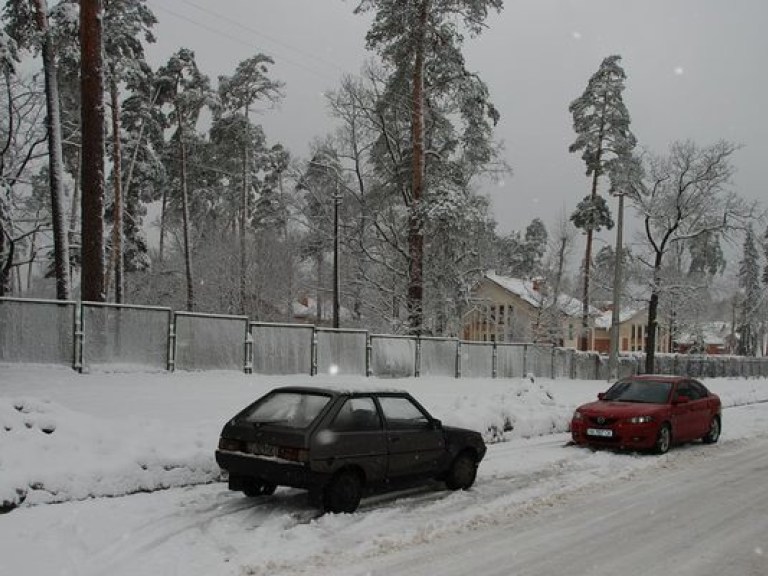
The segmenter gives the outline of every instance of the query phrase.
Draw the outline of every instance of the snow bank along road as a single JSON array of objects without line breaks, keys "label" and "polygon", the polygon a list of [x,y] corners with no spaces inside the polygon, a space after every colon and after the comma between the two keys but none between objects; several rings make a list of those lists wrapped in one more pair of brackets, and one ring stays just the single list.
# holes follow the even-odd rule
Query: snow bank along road
[{"label": "snow bank along road", "polygon": [[[60,504],[26,505],[0,517],[0,575],[140,575],[385,574],[552,574],[566,571],[577,574],[693,574],[768,575],[768,499],[763,488],[768,464],[768,403],[757,403],[725,409],[722,441],[713,447],[695,444],[679,447],[663,457],[607,452],[567,446],[568,434],[558,433],[523,439],[511,432],[507,442],[491,445],[473,490],[455,493],[432,487],[368,499],[356,514],[318,516],[303,492],[280,488],[273,497],[250,499],[228,491],[221,481],[111,498],[72,499]],[[194,377],[177,379],[182,388],[161,385],[145,374],[126,398],[113,398],[116,391],[106,380],[75,381],[70,389],[60,383],[7,386],[15,399],[21,392],[47,397],[53,405],[66,405],[67,410],[47,414],[57,432],[35,436],[48,439],[66,431],[76,405],[123,421],[133,413],[139,423],[166,413],[170,426],[210,412],[229,411],[243,400],[231,382],[211,394],[196,386]],[[501,398],[512,404],[509,415],[523,428],[556,429],[561,425],[542,415],[568,413],[575,404],[592,398],[605,383],[547,382],[543,395],[526,383],[460,383],[472,386],[472,394],[455,391],[456,380],[417,384],[427,388],[414,393],[440,409],[441,416],[453,409],[486,420],[481,397],[489,395],[488,405],[496,405]],[[142,441],[128,447],[163,445],[162,430],[153,419],[153,426],[135,426],[131,432]],[[752,400],[763,400],[768,382],[740,381],[731,384],[740,390],[749,386]],[[100,485],[99,468],[87,458],[92,482],[77,481],[92,487]],[[0,472],[9,440],[16,430],[1,437]],[[0,394],[12,379],[0,366]],[[252,397],[255,391],[251,381],[243,385],[244,396]],[[108,392],[97,402],[99,386]],[[224,411],[215,397],[226,397]]]}]

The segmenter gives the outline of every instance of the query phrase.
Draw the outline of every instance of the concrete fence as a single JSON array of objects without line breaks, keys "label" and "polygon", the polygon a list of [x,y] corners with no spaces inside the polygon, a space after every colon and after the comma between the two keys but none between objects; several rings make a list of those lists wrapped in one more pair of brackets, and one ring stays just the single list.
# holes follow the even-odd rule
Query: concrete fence
[{"label": "concrete fence", "polygon": [[[303,324],[252,322],[245,316],[177,312],[161,307],[11,298],[0,298],[0,362],[69,365],[81,371],[107,366],[128,370],[234,370],[275,375],[304,374],[308,375],[337,374],[401,378],[427,376],[514,378],[532,375],[539,377],[608,380],[608,363],[606,356],[532,343],[506,343],[463,341],[455,338],[415,337],[370,333],[364,330],[334,329]],[[656,356],[655,372],[700,377],[768,377],[768,358],[661,354]],[[635,353],[620,357],[619,375],[623,376],[643,372],[644,355]]]}]

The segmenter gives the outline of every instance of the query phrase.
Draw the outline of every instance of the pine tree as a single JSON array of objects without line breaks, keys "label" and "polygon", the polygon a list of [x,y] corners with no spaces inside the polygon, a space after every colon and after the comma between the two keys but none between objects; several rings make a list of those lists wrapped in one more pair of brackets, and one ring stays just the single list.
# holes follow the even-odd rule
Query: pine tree
[{"label": "pine tree", "polygon": [[[258,54],[239,63],[235,73],[232,77],[220,76],[219,81],[219,94],[223,111],[229,114],[242,114],[244,119],[244,129],[247,133],[251,128],[250,111],[252,106],[258,101],[264,100],[274,102],[280,99],[282,95],[280,91],[282,84],[268,78],[268,66],[274,63],[269,56]],[[254,152],[251,145],[252,138],[240,138],[241,143],[242,173],[242,185],[239,228],[240,242],[240,313],[245,313],[246,279],[246,231],[249,223],[252,189],[251,185],[253,169],[251,158]]]},{"label": "pine tree", "polygon": [[743,245],[743,255],[740,261],[738,274],[740,287],[745,291],[741,303],[739,353],[746,356],[755,356],[758,349],[758,339],[764,304],[764,297],[760,284],[760,269],[759,254],[757,250],[753,229],[749,225]]},{"label": "pine tree", "polygon": [[[490,9],[501,10],[503,0],[361,0],[355,12],[375,12],[373,23],[367,35],[368,47],[378,52],[386,64],[391,67],[386,92],[381,96],[389,101],[390,110],[381,111],[382,119],[399,117],[403,108],[410,109],[409,132],[406,141],[393,141],[390,134],[382,134],[381,154],[399,163],[389,174],[395,174],[393,185],[403,196],[408,210],[407,237],[408,282],[407,301],[410,332],[420,334],[424,327],[424,292],[425,216],[430,209],[425,204],[443,193],[433,175],[439,172],[459,177],[459,181],[467,182],[471,174],[461,175],[458,170],[439,168],[441,154],[447,157],[461,146],[466,164],[464,170],[472,171],[490,162],[494,155],[490,139],[491,123],[498,121],[498,113],[489,101],[487,88],[477,76],[467,71],[461,49],[463,38],[456,24],[464,25],[474,36],[481,32]],[[449,107],[452,114],[464,122],[463,130],[452,133],[450,144],[434,138],[436,130],[451,128],[451,121],[442,107]],[[434,162],[427,159],[426,148],[436,151]]]},{"label": "pine tree", "polygon": [[200,113],[205,106],[215,106],[217,103],[208,78],[198,69],[193,50],[181,49],[170,58],[167,64],[157,72],[156,81],[159,92],[158,105],[168,104],[171,108],[169,120],[175,129],[172,139],[177,147],[178,154],[180,198],[181,196],[184,253],[187,294],[186,306],[189,311],[195,310],[194,287],[194,277],[192,263],[192,251],[188,167],[188,140],[193,136]]},{"label": "pine tree", "polygon": [[613,224],[607,204],[598,193],[598,179],[607,171],[611,161],[630,155],[636,144],[636,139],[629,129],[630,116],[622,98],[626,76],[620,65],[621,56],[613,55],[604,59],[598,70],[590,79],[584,93],[570,104],[569,109],[573,116],[573,126],[578,138],[569,147],[570,152],[581,152],[587,168],[586,175],[592,177],[591,193],[579,203],[571,219],[577,227],[585,231],[587,239],[583,270],[581,349],[586,349],[590,295],[589,286],[591,269],[593,233],[603,227],[612,228]]}]

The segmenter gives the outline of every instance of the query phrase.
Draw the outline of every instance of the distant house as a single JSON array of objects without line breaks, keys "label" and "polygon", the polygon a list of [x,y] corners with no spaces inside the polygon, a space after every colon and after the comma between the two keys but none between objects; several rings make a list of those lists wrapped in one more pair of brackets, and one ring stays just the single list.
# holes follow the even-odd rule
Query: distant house
[{"label": "distant house", "polygon": [[[469,308],[462,317],[462,336],[464,340],[510,342],[547,342],[566,347],[576,347],[581,323],[582,302],[562,293],[555,299],[547,294],[540,282],[496,275],[488,271],[472,290]],[[593,316],[599,312],[592,309]]]},{"label": "distant house", "polygon": [[[619,313],[619,352],[645,351],[645,342],[648,334],[647,319],[647,309],[632,309]],[[610,351],[610,345],[613,311],[607,310],[600,314],[595,320],[590,349],[607,355]],[[668,330],[662,327],[657,327],[656,344],[655,348],[657,352],[670,352],[670,340]]]},{"label": "distant house", "polygon": [[735,353],[738,347],[738,337],[733,334],[730,323],[721,321],[704,323],[699,330],[679,332],[674,339],[674,351],[681,353],[697,352],[714,355]]}]

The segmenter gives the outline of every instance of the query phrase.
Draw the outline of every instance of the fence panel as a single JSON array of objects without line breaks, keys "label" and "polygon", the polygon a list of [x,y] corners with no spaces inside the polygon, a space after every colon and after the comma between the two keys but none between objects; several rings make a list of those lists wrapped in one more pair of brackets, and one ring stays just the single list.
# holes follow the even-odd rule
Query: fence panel
[{"label": "fence panel", "polygon": [[301,374],[312,375],[312,343],[314,335],[314,325],[283,324],[252,322],[250,326],[253,339],[253,373],[272,375],[280,375]]},{"label": "fence panel", "polygon": [[493,377],[493,357],[494,347],[493,343],[468,341],[461,341],[461,377]]},{"label": "fence panel", "polygon": [[404,336],[370,335],[371,351],[371,375],[382,377],[413,377],[416,373],[416,355],[417,339],[410,337]]},{"label": "fence panel", "polygon": [[168,342],[172,311],[166,308],[111,304],[82,303],[82,323],[83,337],[82,358],[84,367],[92,367],[102,365],[118,366],[122,369],[129,369],[134,366],[138,369],[149,367],[167,369],[168,365]]},{"label": "fence panel", "polygon": [[553,377],[553,347],[528,344],[525,348],[526,357],[525,366],[526,374],[532,374],[537,377]]},{"label": "fence panel", "polygon": [[456,376],[456,367],[458,340],[450,338],[438,338],[424,337],[420,339],[420,359],[419,374],[422,376]]},{"label": "fence panel", "polygon": [[73,365],[74,357],[74,334],[76,303],[67,301],[33,300],[22,300],[10,298],[0,298],[0,362],[19,363],[37,363]]},{"label": "fence panel", "polygon": [[367,332],[362,330],[346,330],[340,329],[318,328],[316,332],[317,342],[316,356],[317,374],[339,374],[366,375]]},{"label": "fence panel", "polygon": [[244,316],[219,315],[183,312],[176,312],[174,316],[175,336],[175,368],[182,370],[244,370],[245,362],[245,345],[248,327],[248,318]]}]

